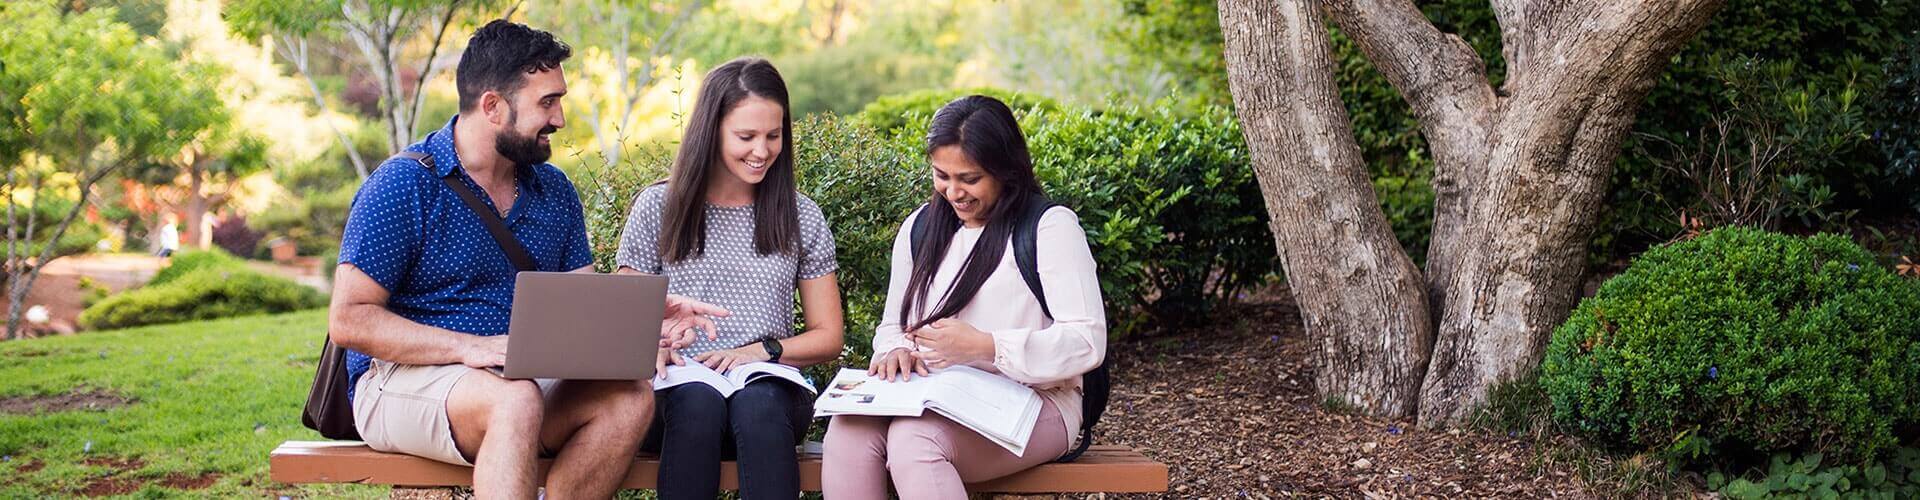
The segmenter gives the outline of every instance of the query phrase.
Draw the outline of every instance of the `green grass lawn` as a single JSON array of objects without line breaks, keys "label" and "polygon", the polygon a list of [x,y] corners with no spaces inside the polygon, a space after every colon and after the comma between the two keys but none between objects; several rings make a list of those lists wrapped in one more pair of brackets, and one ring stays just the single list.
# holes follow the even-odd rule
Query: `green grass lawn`
[{"label": "green grass lawn", "polygon": [[[299,415],[315,366],[325,327],[324,311],[168,325],[41,339],[0,342],[0,397],[68,394],[88,390],[108,391],[134,400],[130,405],[104,410],[79,410],[31,414],[0,414],[0,498],[70,496],[99,491],[121,491],[140,497],[201,496],[217,497],[304,496],[327,497],[379,497],[387,494],[385,487],[329,485],[286,486],[268,480],[268,453],[281,441],[322,439],[299,423]],[[179,486],[181,480],[218,475],[209,487]]]}]

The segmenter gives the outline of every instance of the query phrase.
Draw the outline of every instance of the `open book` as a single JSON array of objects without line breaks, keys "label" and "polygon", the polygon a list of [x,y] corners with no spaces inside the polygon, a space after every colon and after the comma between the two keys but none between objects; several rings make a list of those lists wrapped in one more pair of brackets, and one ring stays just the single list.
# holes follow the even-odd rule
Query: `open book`
[{"label": "open book", "polygon": [[703,383],[715,388],[723,397],[729,397],[752,381],[764,377],[775,377],[792,383],[812,393],[818,392],[806,379],[798,368],[770,362],[756,362],[738,365],[724,374],[697,362],[688,361],[685,365],[668,364],[666,370],[656,375],[652,381],[655,391],[690,383]]},{"label": "open book", "polygon": [[921,416],[924,410],[930,409],[988,438],[1017,456],[1023,455],[1043,404],[1039,395],[1033,389],[1007,378],[964,366],[956,366],[934,371],[928,376],[915,375],[904,381],[889,381],[868,375],[864,369],[843,368],[815,402],[815,417],[840,415]]}]

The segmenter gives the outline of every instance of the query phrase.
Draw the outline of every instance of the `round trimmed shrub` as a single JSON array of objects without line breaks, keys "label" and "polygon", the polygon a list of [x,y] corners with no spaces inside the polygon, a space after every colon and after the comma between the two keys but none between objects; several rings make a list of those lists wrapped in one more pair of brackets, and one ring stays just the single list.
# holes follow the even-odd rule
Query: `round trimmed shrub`
[{"label": "round trimmed shrub", "polygon": [[286,279],[239,268],[215,266],[186,273],[163,284],[151,285],[109,297],[86,309],[78,320],[89,329],[113,329],[137,326],[287,312],[324,307],[328,298],[316,290]]},{"label": "round trimmed shrub", "polygon": [[206,269],[243,269],[243,264],[241,260],[218,248],[210,248],[203,250],[190,250],[177,253],[171,257],[167,267],[161,269],[148,281],[147,286],[164,285],[194,272]]},{"label": "round trimmed shrub", "polygon": [[1542,384],[1552,402],[1554,420],[1564,428],[1611,446],[1662,450],[1673,458],[1779,451],[1817,452],[1849,460],[1870,459],[1898,445],[1900,428],[1911,429],[1920,411],[1920,283],[1900,277],[1877,264],[1873,256],[1842,236],[1824,235],[1802,238],[1743,228],[1724,228],[1690,240],[1651,249],[1576,308],[1569,320],[1554,332],[1542,368]]}]

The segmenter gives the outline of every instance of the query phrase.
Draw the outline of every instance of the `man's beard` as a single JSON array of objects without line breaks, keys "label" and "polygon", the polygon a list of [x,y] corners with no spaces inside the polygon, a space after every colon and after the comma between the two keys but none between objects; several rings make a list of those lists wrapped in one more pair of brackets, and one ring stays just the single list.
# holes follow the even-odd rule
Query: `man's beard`
[{"label": "man's beard", "polygon": [[539,142],[539,136],[554,133],[558,129],[550,125],[542,128],[537,134],[523,136],[515,133],[517,122],[517,113],[510,111],[508,128],[498,133],[496,137],[496,148],[497,152],[518,166],[529,166],[546,162],[551,156],[551,146]]}]

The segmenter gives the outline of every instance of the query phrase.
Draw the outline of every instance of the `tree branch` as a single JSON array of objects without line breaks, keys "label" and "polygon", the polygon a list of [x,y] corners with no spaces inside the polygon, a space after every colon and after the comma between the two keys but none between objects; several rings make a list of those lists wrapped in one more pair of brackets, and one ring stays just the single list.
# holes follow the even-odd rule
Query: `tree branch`
[{"label": "tree branch", "polygon": [[426,82],[433,76],[435,67],[435,58],[438,53],[438,49],[444,44],[444,37],[452,19],[458,10],[462,0],[455,0],[447,5],[446,11],[439,21],[436,34],[424,67],[416,80],[412,101],[410,117],[406,125],[409,132],[417,122],[419,115],[423,112],[425,89]]},{"label": "tree branch", "polygon": [[[118,161],[103,165],[83,176],[75,204],[55,228],[44,245],[30,270],[26,271],[23,280],[11,284],[10,303],[7,324],[7,335],[10,339],[18,334],[20,312],[27,292],[31,289],[46,264],[53,260],[53,254],[57,249],[59,240],[77,217],[85,209],[92,186],[107,175],[125,165],[126,161]],[[29,217],[29,238],[33,229],[33,219]],[[38,207],[40,197],[36,196],[35,206]]]},{"label": "tree branch", "polygon": [[[327,114],[330,110],[322,92],[310,71],[310,66],[308,41],[303,38],[295,39],[291,36],[282,38],[280,54],[294,64],[296,71],[306,82],[323,121],[336,136],[355,169],[360,179],[365,179],[370,173],[364,161],[349,137]],[[292,49],[297,44],[298,50]]]},{"label": "tree branch", "polygon": [[[1484,62],[1469,44],[1454,34],[1442,33],[1410,0],[1330,0],[1328,12],[1411,107],[1436,163],[1431,183],[1435,193],[1435,211],[1426,274],[1433,283],[1444,282],[1454,270],[1455,246],[1472,243],[1466,232],[1468,214],[1478,185],[1486,170],[1491,123],[1499,101],[1486,76]],[[1447,288],[1431,284],[1429,292],[1434,303],[1442,303]]]},{"label": "tree branch", "polygon": [[1346,112],[1334,82],[1330,40],[1320,8],[1313,0],[1220,0],[1219,8],[1230,89],[1264,198],[1282,264],[1300,307],[1307,331],[1322,348],[1315,352],[1316,392],[1384,416],[1412,415],[1434,333],[1423,278],[1394,238],[1369,180]]}]

